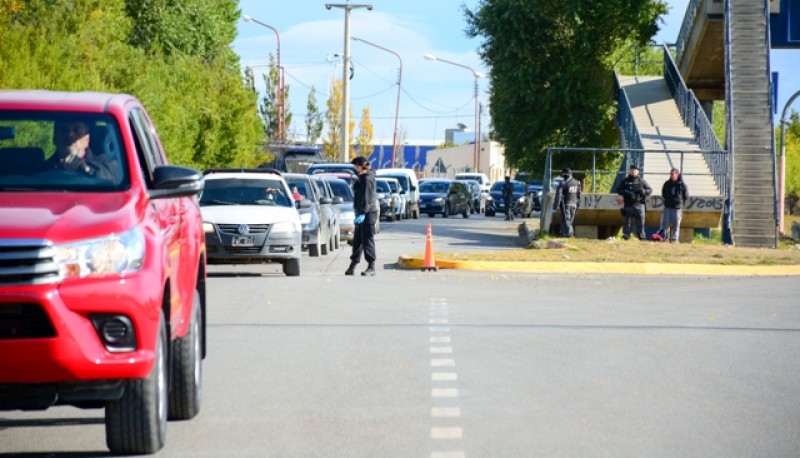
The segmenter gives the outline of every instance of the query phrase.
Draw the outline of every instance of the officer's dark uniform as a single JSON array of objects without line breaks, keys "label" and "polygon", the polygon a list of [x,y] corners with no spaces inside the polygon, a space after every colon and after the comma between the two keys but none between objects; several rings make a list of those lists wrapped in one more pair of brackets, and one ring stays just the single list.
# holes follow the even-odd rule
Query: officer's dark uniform
[{"label": "officer's dark uniform", "polygon": [[506,220],[514,220],[513,197],[513,183],[510,182],[510,178],[506,176],[506,179],[502,189],[503,196],[506,213]]},{"label": "officer's dark uniform", "polygon": [[573,221],[580,206],[580,202],[582,186],[580,182],[571,175],[571,170],[567,168],[562,171],[563,180],[556,190],[554,208],[560,209],[562,222],[561,229],[561,235],[567,237],[572,237],[574,233]]},{"label": "officer's dark uniform", "polygon": [[635,223],[637,236],[640,240],[644,240],[646,236],[644,229],[645,211],[645,205],[646,197],[652,193],[652,189],[648,183],[642,177],[633,175],[633,170],[638,170],[638,166],[630,165],[631,173],[620,184],[617,190],[617,194],[621,195],[624,200],[624,206],[622,212],[624,218],[623,231],[623,238],[627,240],[630,236],[632,228],[631,226]]},{"label": "officer's dark uniform", "polygon": [[361,224],[356,225],[352,246],[351,267],[350,271],[359,263],[363,252],[364,257],[368,263],[368,269],[374,271],[374,264],[376,259],[376,255],[374,237],[374,227],[378,219],[379,209],[376,205],[377,201],[376,190],[375,171],[369,170],[368,172],[360,175],[358,181],[354,183],[354,212],[356,216],[363,214],[365,218]]}]

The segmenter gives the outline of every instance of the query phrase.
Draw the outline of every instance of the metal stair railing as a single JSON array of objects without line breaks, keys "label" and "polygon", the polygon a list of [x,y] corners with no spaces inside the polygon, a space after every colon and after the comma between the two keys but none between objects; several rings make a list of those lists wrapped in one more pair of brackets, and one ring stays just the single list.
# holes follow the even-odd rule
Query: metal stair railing
[{"label": "metal stair railing", "polygon": [[[770,11],[769,0],[764,0],[764,13],[767,26],[765,29],[765,41],[767,48],[766,61],[768,88],[768,94],[774,94],[773,80],[769,74],[771,67],[770,48],[771,44]],[[778,179],[777,160],[774,148],[776,144],[775,129],[770,129],[771,135],[772,155],[771,153],[773,176],[773,184],[777,191]],[[776,239],[777,241],[782,228],[778,226],[782,220],[780,213],[782,207],[776,198],[774,212],[776,224]],[[774,127],[774,115],[777,111],[774,104],[777,103],[772,96],[768,97],[769,103],[769,125]]]},{"label": "metal stair railing", "polygon": [[[710,151],[724,151],[714,131],[713,126],[695,95],[686,85],[666,44],[663,44],[664,58],[664,68],[663,72],[665,81],[678,107],[680,115],[684,123],[692,132],[701,150]],[[710,169],[716,185],[722,195],[726,194],[726,178],[727,166],[726,155],[716,154],[704,154],[704,159]]]},{"label": "metal stair railing", "polygon": [[[734,130],[733,115],[734,104],[732,90],[731,47],[730,0],[725,0],[724,9],[724,15],[725,19],[724,28],[725,69],[726,87],[726,115],[728,128],[727,131],[727,142],[728,150],[733,153],[735,150],[733,130]],[[728,244],[735,245],[735,242],[731,225],[734,214],[734,190],[735,182],[734,178],[735,166],[735,161],[734,154],[730,154],[728,165],[729,169],[727,193],[723,194],[727,206],[723,222],[723,243]]]},{"label": "metal stair railing", "polygon": [[612,186],[612,191],[618,186],[620,181],[624,178],[627,167],[632,164],[636,164],[640,168],[644,168],[644,143],[634,117],[632,107],[626,93],[619,80],[619,75],[615,73],[615,88],[617,92],[618,107],[617,110],[617,123],[622,133],[623,141],[623,148],[629,150],[626,154],[626,160],[621,164],[621,168]]},{"label": "metal stair railing", "polygon": [[691,34],[694,23],[703,0],[690,0],[687,7],[678,37],[675,44],[676,50],[676,57],[678,61],[681,61]]}]

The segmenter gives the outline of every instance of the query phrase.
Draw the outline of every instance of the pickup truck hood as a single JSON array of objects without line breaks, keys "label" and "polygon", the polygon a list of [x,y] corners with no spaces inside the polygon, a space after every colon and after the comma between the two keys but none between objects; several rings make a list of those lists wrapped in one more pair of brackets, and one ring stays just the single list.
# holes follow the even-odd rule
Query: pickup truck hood
[{"label": "pickup truck hood", "polygon": [[298,211],[292,207],[271,206],[257,205],[224,205],[220,206],[205,206],[201,207],[203,221],[216,224],[273,224],[277,222],[288,221],[299,222],[299,218]]},{"label": "pickup truck hood", "polygon": [[134,210],[137,200],[131,193],[40,193],[0,193],[0,239],[47,239],[54,243],[81,240],[121,233],[129,229],[135,224],[140,213]]}]

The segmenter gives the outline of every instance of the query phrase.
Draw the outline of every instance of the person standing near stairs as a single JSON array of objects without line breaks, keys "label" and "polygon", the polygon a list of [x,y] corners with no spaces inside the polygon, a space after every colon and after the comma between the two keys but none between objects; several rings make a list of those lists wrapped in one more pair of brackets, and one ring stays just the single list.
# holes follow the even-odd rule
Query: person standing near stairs
[{"label": "person standing near stairs", "polygon": [[688,189],[682,178],[679,169],[673,168],[670,172],[670,178],[666,181],[662,187],[662,196],[664,200],[664,207],[660,230],[666,240],[668,235],[669,242],[677,243],[679,240],[679,233],[682,216],[682,210],[686,202],[689,198]]},{"label": "person standing near stairs", "polygon": [[362,272],[361,276],[374,276],[376,255],[374,236],[374,230],[378,217],[379,210],[376,206],[377,201],[375,172],[370,167],[370,163],[364,156],[359,156],[350,161],[355,167],[359,177],[354,184],[354,199],[353,203],[355,215],[355,230],[352,248],[351,263],[344,275],[353,276],[355,268],[360,261],[363,254],[368,264],[367,269]]},{"label": "person standing near stairs", "polygon": [[645,179],[639,176],[639,168],[633,163],[629,169],[629,174],[620,184],[617,189],[617,193],[623,197],[624,205],[621,211],[624,219],[623,226],[623,239],[627,241],[630,237],[633,225],[635,224],[637,237],[641,240],[645,240],[646,236],[644,223],[645,219],[645,206],[646,198],[652,193],[652,189]]},{"label": "person standing near stairs", "polygon": [[563,179],[556,189],[556,193],[554,203],[554,208],[559,209],[562,221],[561,230],[561,236],[570,238],[574,236],[574,227],[573,223],[577,212],[580,206],[581,192],[581,183],[573,177],[570,168],[563,168],[562,173]]}]

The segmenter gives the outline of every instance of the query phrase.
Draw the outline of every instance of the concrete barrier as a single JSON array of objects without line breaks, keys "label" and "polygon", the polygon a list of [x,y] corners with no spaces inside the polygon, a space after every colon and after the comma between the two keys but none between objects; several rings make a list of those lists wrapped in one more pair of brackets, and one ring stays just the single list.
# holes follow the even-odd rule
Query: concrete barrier
[{"label": "concrete barrier", "polygon": [[[617,235],[623,223],[623,218],[620,211],[623,207],[623,200],[621,196],[614,194],[583,194],[581,200],[581,206],[575,217],[575,236],[583,238],[606,238]],[[724,202],[722,196],[699,196],[690,198],[683,211],[681,226],[681,242],[692,241],[694,228],[720,228],[724,206]],[[645,226],[655,228],[659,227],[664,207],[663,197],[658,196],[649,196],[646,202],[646,209]],[[551,232],[558,230],[561,222],[560,212],[542,212],[542,227],[549,227]],[[552,208],[552,195],[548,194],[544,208]]]}]

